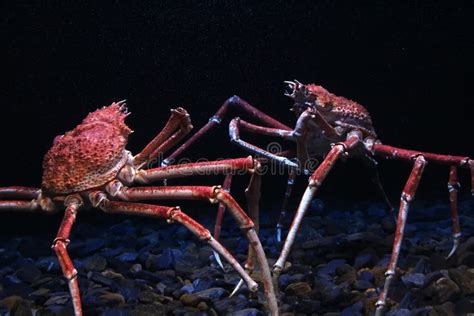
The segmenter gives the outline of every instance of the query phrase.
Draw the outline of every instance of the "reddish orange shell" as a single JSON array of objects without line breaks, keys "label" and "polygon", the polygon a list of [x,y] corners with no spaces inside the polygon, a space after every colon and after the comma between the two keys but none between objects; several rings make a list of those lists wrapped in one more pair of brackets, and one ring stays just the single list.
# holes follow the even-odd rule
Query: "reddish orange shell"
[{"label": "reddish orange shell", "polygon": [[376,137],[376,134],[374,130],[372,120],[369,113],[365,107],[358,103],[347,98],[334,95],[321,86],[313,84],[308,84],[306,87],[311,95],[314,95],[319,103],[323,106],[327,106],[331,107],[331,114],[338,119],[338,125],[354,127],[361,129],[364,134]]},{"label": "reddish orange shell", "polygon": [[89,114],[79,126],[61,136],[56,137],[53,145],[46,154],[43,161],[43,168],[42,189],[48,192],[58,194],[66,194],[78,192],[103,185],[114,179],[127,160],[125,148],[130,130],[124,121],[128,113],[124,113],[125,105],[117,102],[97,110]]}]

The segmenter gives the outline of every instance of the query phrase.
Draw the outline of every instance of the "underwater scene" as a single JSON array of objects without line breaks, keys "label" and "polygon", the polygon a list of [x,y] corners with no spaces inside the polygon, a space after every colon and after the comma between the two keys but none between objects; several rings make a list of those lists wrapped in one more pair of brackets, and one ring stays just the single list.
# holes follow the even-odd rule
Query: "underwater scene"
[{"label": "underwater scene", "polygon": [[85,315],[115,316],[162,315],[332,315],[416,316],[474,315],[474,149],[472,145],[474,64],[474,7],[468,2],[403,1],[395,3],[372,1],[347,3],[334,1],[147,1],[130,3],[116,1],[109,3],[68,2],[58,3],[4,3],[0,16],[3,39],[0,129],[2,144],[0,183],[0,316]]}]

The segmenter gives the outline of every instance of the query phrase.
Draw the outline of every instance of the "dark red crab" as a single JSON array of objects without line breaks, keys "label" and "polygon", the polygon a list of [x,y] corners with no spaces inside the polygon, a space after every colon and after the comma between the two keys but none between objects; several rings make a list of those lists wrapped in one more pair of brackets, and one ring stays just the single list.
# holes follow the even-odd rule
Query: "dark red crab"
[{"label": "dark red crab", "polygon": [[[292,110],[296,116],[295,128],[287,126],[236,96],[228,98],[206,125],[167,158],[171,161],[184,152],[191,144],[199,139],[214,127],[218,126],[231,111],[239,111],[263,125],[256,125],[237,118],[230,120],[229,131],[231,141],[250,153],[287,166],[289,170],[289,177],[280,218],[277,225],[277,240],[281,238],[282,219],[286,212],[287,203],[297,174],[309,175],[309,183],[297,210],[280,255],[273,268],[274,278],[277,279],[285,264],[304,216],[317,190],[323,183],[329,172],[339,159],[346,157],[361,159],[367,166],[372,180],[380,192],[389,209],[393,209],[379,181],[375,159],[379,157],[404,161],[412,164],[413,168],[402,193],[392,254],[386,274],[386,280],[377,302],[377,315],[382,314],[386,303],[387,292],[394,277],[409,208],[415,194],[425,166],[427,162],[443,165],[449,169],[448,184],[453,225],[454,246],[448,256],[455,254],[461,235],[457,207],[457,193],[459,186],[457,173],[459,168],[471,169],[472,189],[474,193],[474,160],[465,156],[443,155],[404,149],[382,144],[375,132],[370,114],[362,105],[346,98],[334,95],[321,86],[313,84],[304,84],[296,81],[287,81],[288,91],[284,94],[293,100]],[[241,132],[246,132],[282,138],[296,143],[296,149],[274,153],[249,143],[241,138]],[[315,170],[306,170],[309,160],[316,157],[324,159]],[[227,177],[223,187],[229,189],[231,181]],[[218,232],[222,215],[217,218],[216,228]],[[246,265],[251,266],[251,262]]]},{"label": "dark red crab", "polygon": [[[79,210],[92,207],[100,209],[108,213],[119,213],[157,217],[181,223],[228,261],[247,283],[250,290],[257,291],[257,285],[226,248],[213,238],[208,230],[176,207],[137,203],[142,200],[204,200],[225,205],[231,212],[256,255],[264,275],[264,289],[271,314],[277,314],[277,305],[267,261],[253,223],[232,196],[219,186],[142,186],[134,188],[126,186],[149,183],[155,181],[201,174],[224,174],[242,171],[253,173],[258,166],[258,162],[250,157],[149,169],[144,169],[148,162],[176,145],[193,128],[188,114],[183,108],[171,109],[171,116],[162,130],[141,152],[134,156],[125,148],[131,129],[123,122],[128,114],[125,102],[121,101],[90,113],[77,127],[61,136],[57,136],[51,149],[45,155],[43,165],[43,176],[41,189],[25,187],[0,187],[0,210],[51,212],[55,212],[65,208],[64,218],[54,241],[53,246],[64,275],[68,279],[75,315],[82,315],[82,311],[76,271],[67,251],[71,229]],[[5,200],[10,197],[17,200]]]}]

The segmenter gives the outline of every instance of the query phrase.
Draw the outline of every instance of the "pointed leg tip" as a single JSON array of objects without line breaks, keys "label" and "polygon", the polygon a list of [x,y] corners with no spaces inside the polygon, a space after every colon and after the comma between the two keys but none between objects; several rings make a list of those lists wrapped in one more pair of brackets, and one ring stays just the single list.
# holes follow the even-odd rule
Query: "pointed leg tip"
[{"label": "pointed leg tip", "polygon": [[[239,291],[243,284],[243,279],[240,279],[238,283],[231,293],[230,292],[229,298],[232,297]],[[254,286],[249,289],[253,292],[254,292],[258,289],[258,285],[256,283],[255,286]]]},{"label": "pointed leg tip", "polygon": [[214,250],[213,249],[213,254],[216,261],[219,266],[224,272],[226,271],[222,262],[219,254]]},{"label": "pointed leg tip", "polygon": [[447,256],[446,258],[447,260],[454,256],[455,255],[459,245],[459,239],[455,239],[454,242],[453,246],[451,250]]}]

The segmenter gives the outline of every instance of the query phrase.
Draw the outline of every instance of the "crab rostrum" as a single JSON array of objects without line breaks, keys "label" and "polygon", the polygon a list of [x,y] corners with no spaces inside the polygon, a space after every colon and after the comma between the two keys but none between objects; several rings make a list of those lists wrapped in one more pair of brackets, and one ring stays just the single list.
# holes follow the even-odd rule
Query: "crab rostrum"
[{"label": "crab rostrum", "polygon": [[[68,281],[75,315],[83,315],[77,278],[77,272],[67,251],[71,229],[79,211],[88,208],[98,208],[107,213],[117,213],[155,217],[182,224],[201,240],[209,245],[235,269],[246,283],[251,291],[256,291],[258,286],[227,249],[222,246],[210,233],[207,229],[176,207],[137,203],[144,200],[206,200],[212,203],[221,203],[229,210],[251,246],[261,268],[265,295],[270,313],[277,314],[277,305],[267,261],[253,222],[229,193],[218,186],[148,186],[130,187],[136,184],[147,184],[154,181],[204,174],[231,174],[241,170],[253,174],[259,163],[250,157],[146,169],[146,164],[176,145],[193,128],[188,114],[183,108],[172,109],[170,118],[159,134],[139,153],[135,156],[125,149],[131,130],[124,122],[128,114],[125,102],[121,101],[92,112],[77,126],[72,130],[55,138],[53,146],[45,155],[43,165],[43,176],[41,188],[19,187],[0,187],[0,210],[31,211],[50,213],[65,209],[63,220],[53,244],[53,248],[56,253],[64,275]],[[253,181],[251,180],[248,190],[252,191]]]},{"label": "crab rostrum", "polygon": [[[405,226],[410,205],[413,200],[425,166],[429,162],[446,166],[449,171],[448,184],[454,243],[448,257],[454,254],[458,246],[461,235],[457,206],[457,197],[459,188],[458,177],[458,168],[470,169],[472,181],[472,190],[474,190],[474,160],[465,156],[443,155],[404,149],[382,144],[374,129],[372,120],[366,108],[354,101],[332,94],[321,86],[314,84],[304,84],[296,81],[286,81],[287,87],[286,95],[292,99],[293,105],[290,110],[296,114],[295,128],[291,128],[259,110],[247,102],[236,96],[229,98],[210,119],[208,123],[167,158],[167,161],[172,161],[191,145],[213,128],[219,125],[229,113],[238,111],[263,125],[256,125],[239,118],[232,119],[229,124],[229,134],[232,142],[252,154],[288,167],[289,175],[281,213],[277,226],[277,240],[281,242],[282,222],[286,212],[288,199],[291,194],[296,175],[301,174],[309,176],[309,181],[293,220],[279,257],[273,267],[273,276],[276,281],[283,269],[305,214],[316,192],[338,160],[349,158],[359,158],[367,167],[368,173],[387,206],[387,211],[393,209],[379,180],[375,158],[379,157],[404,161],[414,165],[402,192],[392,253],[386,274],[385,285],[380,291],[377,307],[377,315],[381,315],[384,311],[387,299],[387,293],[395,273]],[[241,132],[271,136],[296,142],[296,151],[292,149],[275,152],[263,149],[242,139]],[[218,214],[215,232],[219,229],[222,215]],[[231,181],[227,177],[223,187],[229,189]],[[310,162],[321,160],[315,169]],[[259,218],[254,213],[252,218]]]}]

